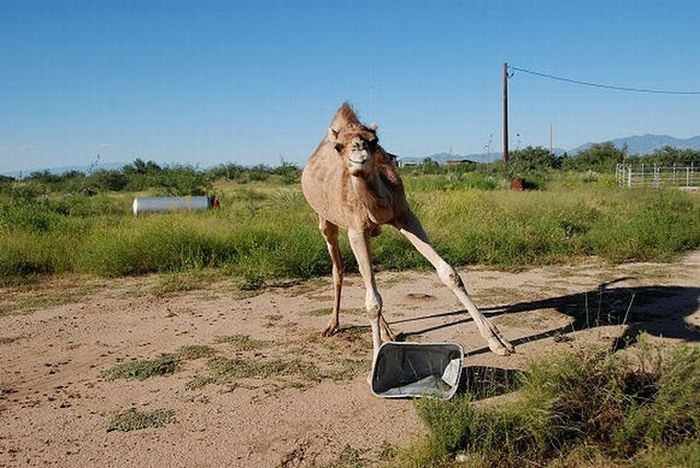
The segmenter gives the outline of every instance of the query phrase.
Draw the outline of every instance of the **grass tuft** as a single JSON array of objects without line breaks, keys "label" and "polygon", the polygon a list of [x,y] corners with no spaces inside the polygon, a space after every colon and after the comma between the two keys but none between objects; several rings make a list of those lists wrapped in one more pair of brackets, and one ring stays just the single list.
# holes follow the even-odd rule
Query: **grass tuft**
[{"label": "grass tuft", "polygon": [[107,380],[128,379],[144,380],[151,377],[169,375],[174,373],[178,370],[180,363],[180,359],[174,355],[165,355],[151,360],[138,360],[126,362],[105,370],[99,375]]},{"label": "grass tuft", "polygon": [[214,349],[206,345],[187,345],[178,349],[176,353],[177,357],[184,360],[193,360],[203,358],[208,358],[213,357],[215,353]]},{"label": "grass tuft", "polygon": [[266,348],[272,343],[266,340],[259,340],[251,338],[248,335],[236,334],[235,335],[219,336],[215,338],[214,342],[218,344],[223,343],[231,345],[236,351],[251,351]]},{"label": "grass tuft", "polygon": [[234,379],[239,378],[245,378],[264,379],[272,377],[287,376],[301,377],[305,380],[314,381],[319,381],[321,377],[321,373],[316,365],[312,363],[306,363],[299,360],[271,360],[267,361],[245,358],[225,359],[227,358],[214,358],[209,361],[209,367],[212,372],[212,376],[216,382],[229,382]]},{"label": "grass tuft", "polygon": [[109,424],[107,428],[107,432],[118,431],[127,432],[141,429],[162,427],[174,420],[174,411],[159,409],[149,412],[141,412],[133,407],[117,415]]}]

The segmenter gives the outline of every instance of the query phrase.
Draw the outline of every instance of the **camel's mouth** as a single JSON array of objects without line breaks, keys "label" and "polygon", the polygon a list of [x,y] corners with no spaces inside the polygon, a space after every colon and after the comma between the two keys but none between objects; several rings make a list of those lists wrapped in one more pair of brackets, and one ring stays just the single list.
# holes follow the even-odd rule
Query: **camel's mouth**
[{"label": "camel's mouth", "polygon": [[361,161],[357,161],[350,158],[348,160],[352,169],[364,169],[368,162],[368,160]]}]

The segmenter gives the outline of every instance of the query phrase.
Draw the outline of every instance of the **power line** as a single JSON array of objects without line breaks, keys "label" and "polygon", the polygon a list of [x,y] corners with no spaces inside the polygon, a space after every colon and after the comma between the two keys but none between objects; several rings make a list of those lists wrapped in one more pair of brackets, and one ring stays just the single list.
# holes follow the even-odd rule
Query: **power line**
[{"label": "power line", "polygon": [[700,91],[686,91],[664,90],[659,90],[631,87],[624,87],[583,81],[560,77],[552,75],[516,67],[508,66],[509,70],[519,71],[537,76],[551,79],[569,83],[594,87],[623,91],[656,94],[685,95],[700,95]]}]

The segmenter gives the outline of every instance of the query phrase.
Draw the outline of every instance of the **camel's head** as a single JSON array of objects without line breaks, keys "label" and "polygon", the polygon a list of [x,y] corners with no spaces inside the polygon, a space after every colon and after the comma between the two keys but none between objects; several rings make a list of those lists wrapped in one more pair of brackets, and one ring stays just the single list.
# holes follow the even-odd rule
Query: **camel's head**
[{"label": "camel's head", "polygon": [[328,138],[332,142],[337,153],[342,159],[351,176],[367,178],[373,172],[378,141],[376,134],[376,125],[370,125],[370,127],[366,127],[360,124],[353,124],[336,131],[332,126],[328,131]]}]

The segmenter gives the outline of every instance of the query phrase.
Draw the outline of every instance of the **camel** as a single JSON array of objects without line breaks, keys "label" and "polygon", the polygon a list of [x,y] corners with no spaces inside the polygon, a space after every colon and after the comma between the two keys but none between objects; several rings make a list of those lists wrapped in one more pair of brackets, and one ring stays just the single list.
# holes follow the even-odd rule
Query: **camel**
[{"label": "camel", "polygon": [[499,355],[507,355],[514,352],[514,348],[492,323],[487,320],[471,299],[460,276],[433,248],[419,220],[409,207],[394,156],[386,152],[378,143],[377,127],[374,123],[368,127],[360,123],[356,114],[347,101],[340,106],[332,120],[326,136],[312,155],[302,173],[302,189],[306,200],[319,217],[319,229],[325,239],[332,262],[332,277],[335,291],[333,307],[328,325],[322,334],[329,337],[338,331],[343,273],[343,265],[338,242],[339,228],[346,228],[353,254],[356,258],[366,291],[365,304],[372,332],[373,351],[375,360],[383,339],[392,341],[396,338],[382,314],[382,299],[378,291],[371,263],[371,237],[378,235],[380,225],[390,225],[398,229],[433,266],[442,282],[457,296],[475,322],[482,337],[486,340],[491,351]]}]

